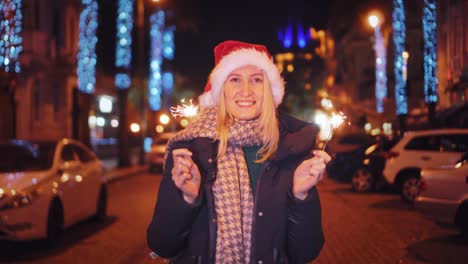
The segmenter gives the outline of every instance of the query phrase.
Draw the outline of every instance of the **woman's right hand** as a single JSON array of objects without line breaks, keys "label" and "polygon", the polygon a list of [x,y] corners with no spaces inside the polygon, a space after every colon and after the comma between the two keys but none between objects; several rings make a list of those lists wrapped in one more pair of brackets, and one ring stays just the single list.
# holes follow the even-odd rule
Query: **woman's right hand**
[{"label": "woman's right hand", "polygon": [[184,200],[190,204],[194,204],[196,199],[198,198],[201,180],[201,176],[197,165],[193,161],[191,157],[192,153],[188,149],[182,148],[184,149],[177,149],[172,152],[173,157],[174,165],[171,172],[172,174],[172,178],[176,186],[182,191]]}]

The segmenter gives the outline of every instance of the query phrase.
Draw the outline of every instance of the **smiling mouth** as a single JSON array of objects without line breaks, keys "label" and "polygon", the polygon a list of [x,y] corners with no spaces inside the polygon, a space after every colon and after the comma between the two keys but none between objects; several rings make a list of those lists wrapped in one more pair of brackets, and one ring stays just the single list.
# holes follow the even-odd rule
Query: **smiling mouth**
[{"label": "smiling mouth", "polygon": [[251,106],[256,104],[256,101],[249,101],[239,100],[235,102],[237,103],[236,104],[242,107],[247,106]]}]

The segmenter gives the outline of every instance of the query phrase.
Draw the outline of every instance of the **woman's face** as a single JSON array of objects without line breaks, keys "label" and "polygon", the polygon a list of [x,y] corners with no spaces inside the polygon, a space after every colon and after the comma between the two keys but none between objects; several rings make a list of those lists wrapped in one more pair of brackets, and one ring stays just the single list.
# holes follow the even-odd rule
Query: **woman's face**
[{"label": "woman's face", "polygon": [[251,65],[247,65],[236,69],[228,76],[224,84],[224,96],[227,112],[237,119],[242,120],[251,120],[259,117],[262,111],[264,91],[264,74],[262,70],[255,66]]}]

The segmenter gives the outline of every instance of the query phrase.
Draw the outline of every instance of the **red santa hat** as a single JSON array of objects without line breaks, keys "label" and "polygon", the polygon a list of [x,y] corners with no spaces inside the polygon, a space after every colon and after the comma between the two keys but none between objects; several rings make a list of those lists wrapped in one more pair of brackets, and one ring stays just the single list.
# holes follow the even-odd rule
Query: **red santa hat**
[{"label": "red santa hat", "polygon": [[272,57],[265,46],[238,41],[228,40],[217,45],[214,50],[215,62],[215,66],[210,75],[203,94],[199,96],[199,102],[201,107],[210,107],[215,106],[218,104],[221,94],[222,88],[226,79],[231,72],[240,67],[247,65],[253,65],[258,67],[264,71],[268,79],[270,84],[275,105],[278,106],[282,101],[284,94],[284,82],[277,67],[274,63]]}]

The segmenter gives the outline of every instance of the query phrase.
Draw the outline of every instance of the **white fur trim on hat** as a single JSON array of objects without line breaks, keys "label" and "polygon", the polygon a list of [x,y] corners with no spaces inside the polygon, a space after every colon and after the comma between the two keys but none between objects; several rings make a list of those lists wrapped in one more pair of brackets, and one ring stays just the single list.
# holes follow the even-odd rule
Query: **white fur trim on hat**
[{"label": "white fur trim on hat", "polygon": [[247,65],[253,65],[258,67],[266,73],[271,87],[275,105],[278,106],[282,101],[284,94],[284,82],[277,67],[269,57],[264,53],[252,48],[253,49],[242,49],[236,50],[223,57],[219,63],[215,66],[210,75],[209,81],[211,84],[211,90],[208,91],[199,96],[199,102],[201,107],[209,107],[216,106],[219,101],[219,97],[226,79],[231,72],[240,67]]}]

